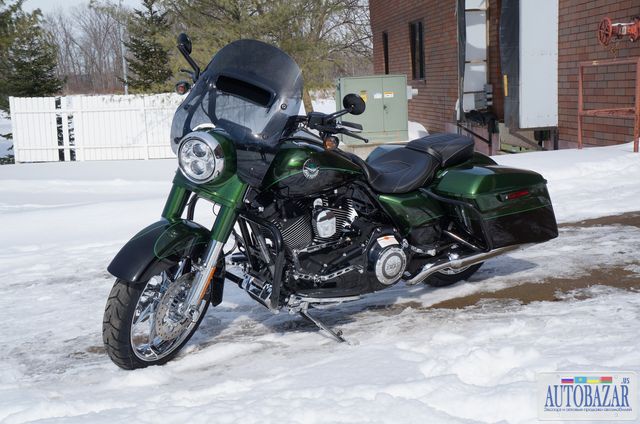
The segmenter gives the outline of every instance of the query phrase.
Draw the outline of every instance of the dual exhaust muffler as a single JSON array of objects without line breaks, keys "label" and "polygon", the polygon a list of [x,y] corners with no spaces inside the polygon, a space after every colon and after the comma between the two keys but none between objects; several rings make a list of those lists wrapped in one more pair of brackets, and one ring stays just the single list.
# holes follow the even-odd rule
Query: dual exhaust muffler
[{"label": "dual exhaust muffler", "polygon": [[529,245],[527,244],[519,244],[517,245],[507,246],[494,249],[487,252],[475,253],[464,257],[451,260],[452,259],[442,259],[432,263],[426,264],[415,276],[408,280],[404,280],[406,285],[414,285],[422,282],[435,273],[446,269],[459,270],[485,261],[489,259],[506,253],[511,251],[518,250]]}]

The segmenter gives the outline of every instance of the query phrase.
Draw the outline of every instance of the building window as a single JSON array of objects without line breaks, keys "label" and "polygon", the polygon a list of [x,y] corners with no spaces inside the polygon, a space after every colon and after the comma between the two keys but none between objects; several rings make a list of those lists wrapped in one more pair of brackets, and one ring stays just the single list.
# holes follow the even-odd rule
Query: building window
[{"label": "building window", "polygon": [[412,80],[425,79],[424,51],[423,28],[423,21],[418,21],[410,23],[410,44],[411,50],[412,72]]},{"label": "building window", "polygon": [[488,77],[487,49],[488,45],[488,2],[483,0],[477,0],[473,1],[467,0],[465,4],[465,26],[464,30],[466,35],[465,58],[465,65],[463,78],[463,106],[462,110],[466,112],[479,109],[485,109],[492,104],[486,96],[487,89]]},{"label": "building window", "polygon": [[383,49],[384,67],[384,72],[385,74],[389,74],[389,61],[388,40],[388,33],[383,31],[382,36]]}]

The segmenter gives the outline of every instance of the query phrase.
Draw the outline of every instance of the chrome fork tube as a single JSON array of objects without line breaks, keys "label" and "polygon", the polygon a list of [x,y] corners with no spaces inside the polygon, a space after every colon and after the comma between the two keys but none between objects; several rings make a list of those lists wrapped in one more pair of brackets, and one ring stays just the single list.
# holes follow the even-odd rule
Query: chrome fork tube
[{"label": "chrome fork tube", "polygon": [[[182,307],[182,312],[188,316],[195,322],[198,318],[200,306],[210,285],[222,252],[222,250],[232,231],[238,216],[238,212],[235,203],[233,206],[227,205],[220,205],[217,216],[212,228],[210,242],[201,262],[194,266],[197,270],[190,290]],[[238,192],[238,201],[239,203],[246,192],[246,184]]]},{"label": "chrome fork tube", "polygon": [[216,266],[225,243],[215,240],[211,240],[201,266],[196,273],[192,286],[185,301],[183,309],[193,322],[199,318],[198,313],[200,303],[203,301],[214,274]]}]

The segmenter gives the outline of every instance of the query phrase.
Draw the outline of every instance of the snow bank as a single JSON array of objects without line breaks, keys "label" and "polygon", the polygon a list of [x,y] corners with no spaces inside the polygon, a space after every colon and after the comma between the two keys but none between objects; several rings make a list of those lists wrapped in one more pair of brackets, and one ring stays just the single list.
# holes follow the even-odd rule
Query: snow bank
[{"label": "snow bank", "polygon": [[640,153],[633,154],[633,143],[615,146],[536,152],[508,155],[501,155],[493,157],[499,164],[535,170],[543,175],[547,180],[557,218],[561,223],[640,210]]},{"label": "snow bank", "polygon": [[427,136],[429,133],[427,129],[421,124],[416,122],[410,121],[408,123],[408,139],[411,140]]}]

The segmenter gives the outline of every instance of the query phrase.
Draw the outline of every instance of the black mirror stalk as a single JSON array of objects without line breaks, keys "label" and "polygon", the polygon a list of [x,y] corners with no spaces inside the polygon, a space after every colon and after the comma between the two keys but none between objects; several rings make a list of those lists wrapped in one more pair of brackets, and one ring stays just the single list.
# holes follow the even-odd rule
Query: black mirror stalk
[{"label": "black mirror stalk", "polygon": [[347,114],[351,112],[350,111],[346,109],[343,109],[328,115],[325,118],[327,122],[334,120],[337,118]]},{"label": "black mirror stalk", "polygon": [[201,72],[200,68],[193,58],[190,55],[192,51],[192,44],[190,38],[186,34],[182,33],[178,37],[177,41],[178,43],[177,47],[180,52],[188,63],[192,68],[193,72],[191,76],[194,82],[199,78]]},{"label": "black mirror stalk", "polygon": [[195,80],[195,75],[194,71],[186,69],[180,69],[180,72],[185,74],[189,76],[194,82]]}]

